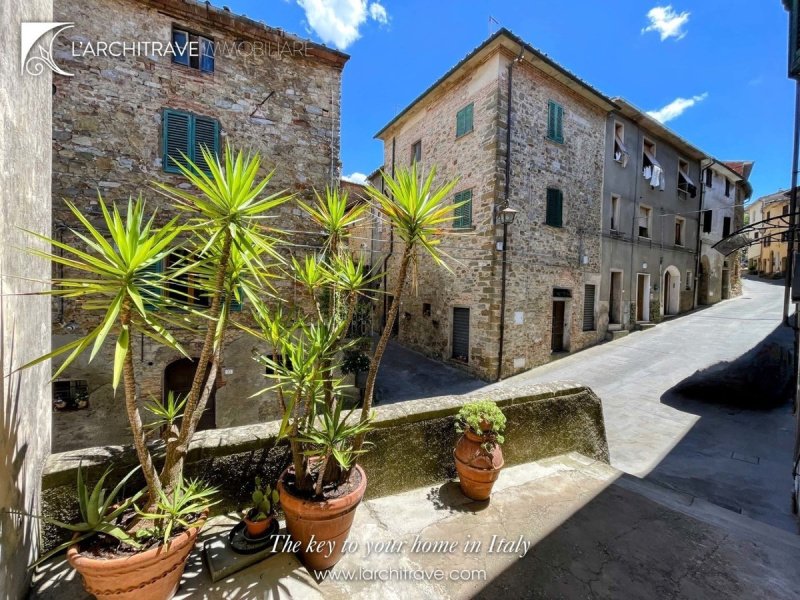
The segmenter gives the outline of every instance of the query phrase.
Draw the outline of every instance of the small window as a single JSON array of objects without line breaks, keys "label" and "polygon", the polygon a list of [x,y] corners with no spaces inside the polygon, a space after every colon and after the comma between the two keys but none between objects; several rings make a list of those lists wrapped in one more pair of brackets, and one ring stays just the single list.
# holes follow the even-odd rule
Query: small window
[{"label": "small window", "polygon": [[731,186],[731,182],[729,179],[725,178],[725,195],[726,197],[730,197]]},{"label": "small window", "polygon": [[657,148],[655,143],[645,138],[643,141],[642,157],[643,173],[643,177],[648,180],[655,181],[653,178],[655,168],[661,169],[661,165],[656,158],[656,154]]},{"label": "small window", "polygon": [[546,205],[546,216],[545,223],[550,226],[557,227],[563,227],[563,195],[561,189],[551,188],[547,188]]},{"label": "small window", "polygon": [[549,101],[548,106],[548,131],[547,138],[556,142],[563,143],[564,139],[563,134],[563,107],[554,101]]},{"label": "small window", "polygon": [[621,164],[623,168],[626,167],[629,157],[629,153],[625,145],[624,124],[615,121],[614,126],[614,143],[613,145],[614,159],[617,163]]},{"label": "small window", "polygon": [[419,140],[413,144],[412,143],[411,150],[411,157],[410,159],[412,164],[416,162],[420,162],[422,158],[422,145],[421,140]]},{"label": "small window", "polygon": [[422,316],[425,317],[430,317],[431,315],[431,304],[429,303],[423,303],[422,308]]},{"label": "small window", "polygon": [[695,199],[697,190],[694,183],[689,176],[689,165],[687,161],[679,159],[678,176],[678,183],[677,190],[679,199],[685,200],[690,197]]},{"label": "small window", "polygon": [[174,51],[172,58],[172,63],[184,65],[205,72],[214,72],[214,43],[211,39],[181,29],[173,28],[172,35],[172,48]]},{"label": "small window", "polygon": [[688,291],[692,289],[692,271],[686,271],[686,284],[685,289]]},{"label": "small window", "polygon": [[755,232],[754,235],[754,239],[757,240],[759,239],[759,232]]},{"label": "small window", "polygon": [[782,216],[784,216],[788,215],[789,211],[789,207],[788,206],[784,206],[782,209]]},{"label": "small window", "polygon": [[703,232],[708,233],[712,232],[713,212],[711,209],[703,211]]},{"label": "small window", "polygon": [[88,384],[87,380],[55,380],[52,385],[52,396],[53,409],[57,411],[66,411],[83,409],[87,408],[89,403]]},{"label": "small window", "polygon": [[611,195],[610,228],[613,232],[619,230],[620,222],[620,197],[617,195]]},{"label": "small window", "polygon": [[675,246],[684,246],[685,221],[683,218],[675,218]]},{"label": "small window", "polygon": [[724,217],[723,220],[723,228],[722,237],[724,238],[729,236],[731,232],[731,217]]},{"label": "small window", "polygon": [[459,111],[458,110],[457,117],[456,137],[460,137],[465,134],[473,131],[473,103],[471,103]]},{"label": "small window", "polygon": [[172,173],[181,173],[176,163],[185,164],[184,155],[194,162],[202,171],[209,173],[209,168],[205,161],[201,149],[205,148],[218,156],[220,147],[219,138],[220,127],[218,121],[212,118],[200,116],[185,112],[168,109],[163,111],[162,128],[162,164],[164,171]]},{"label": "small window", "polygon": [[638,236],[644,238],[650,238],[651,220],[651,215],[652,211],[649,207],[643,206],[639,206]]},{"label": "small window", "polygon": [[[267,355],[267,358],[278,364],[283,366],[288,369],[291,369],[292,365],[290,358],[284,355],[280,354],[274,354],[272,355]],[[275,369],[269,365],[265,365],[265,375],[275,375]]]},{"label": "small window", "polygon": [[453,228],[468,228],[472,226],[472,189],[468,190],[465,190],[454,195],[454,204],[461,205],[454,208],[454,213]]},{"label": "small window", "polygon": [[705,183],[706,187],[711,188],[713,183],[713,172],[709,167],[705,172]]},{"label": "small window", "polygon": [[595,309],[596,285],[585,285],[583,319],[583,331],[591,331],[595,330]]},{"label": "small window", "polygon": [[[170,277],[166,286],[165,295],[176,307],[181,306],[208,307],[210,303],[210,297],[206,288],[207,284],[196,273],[184,272],[179,275]],[[165,258],[167,269],[180,270],[186,265],[186,253],[182,251],[176,251]]]}]

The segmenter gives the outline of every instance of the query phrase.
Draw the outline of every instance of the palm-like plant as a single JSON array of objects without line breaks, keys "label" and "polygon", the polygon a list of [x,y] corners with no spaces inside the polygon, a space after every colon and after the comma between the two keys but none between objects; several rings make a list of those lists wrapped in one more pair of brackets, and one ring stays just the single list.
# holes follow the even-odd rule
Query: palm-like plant
[{"label": "palm-like plant", "polygon": [[[269,263],[281,259],[275,247],[275,230],[269,226],[270,212],[288,199],[284,194],[264,195],[272,174],[258,180],[260,157],[246,156],[227,147],[222,161],[204,148],[203,153],[207,174],[188,158],[177,166],[199,194],[162,184],[156,186],[186,218],[174,218],[161,227],[155,227],[155,215],[146,218],[143,200],[130,201],[124,218],[116,206],[108,209],[100,197],[104,228],[95,227],[72,203],[67,204],[85,232],[73,231],[85,246],[83,250],[57,240],[45,240],[63,253],[33,251],[68,269],[73,275],[55,280],[51,294],[80,301],[84,308],[104,311],[99,324],[85,335],[30,364],[69,352],[55,376],[62,372],[91,345],[90,361],[112,334],[116,339],[113,375],[114,390],[122,379],[125,395],[125,408],[149,493],[145,511],[150,514],[165,497],[172,501],[182,481],[183,464],[190,442],[214,386],[219,370],[223,338],[229,319],[228,303],[244,294],[251,298],[266,280]],[[171,330],[199,322],[205,333],[193,383],[182,404],[182,419],[177,427],[174,403],[167,407],[174,429],[165,441],[165,458],[161,471],[157,471],[148,448],[137,400],[137,389],[131,343],[135,333],[141,333],[186,355]],[[208,306],[204,308],[165,298],[169,280],[190,274],[208,299]],[[178,249],[183,257],[166,273],[157,273],[154,267]]]}]

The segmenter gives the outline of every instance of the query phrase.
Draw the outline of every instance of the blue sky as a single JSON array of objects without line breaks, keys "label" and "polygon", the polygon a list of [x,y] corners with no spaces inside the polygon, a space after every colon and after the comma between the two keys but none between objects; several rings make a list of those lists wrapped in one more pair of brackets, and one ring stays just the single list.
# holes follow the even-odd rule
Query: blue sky
[{"label": "blue sky", "polygon": [[382,163],[382,149],[374,134],[412,100],[489,35],[489,16],[609,96],[622,96],[646,111],[660,111],[668,126],[695,145],[722,160],[754,160],[756,164],[751,178],[755,198],[790,185],[795,85],[786,77],[787,15],[780,0],[618,0],[567,2],[536,0],[224,0],[233,11],[342,50],[352,55],[344,70],[342,97],[342,174],[368,173]]}]

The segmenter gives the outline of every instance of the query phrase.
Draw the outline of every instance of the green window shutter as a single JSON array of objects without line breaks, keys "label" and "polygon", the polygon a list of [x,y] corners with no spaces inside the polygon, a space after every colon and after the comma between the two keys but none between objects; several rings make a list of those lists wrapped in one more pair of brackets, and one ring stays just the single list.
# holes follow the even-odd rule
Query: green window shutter
[{"label": "green window shutter", "polygon": [[473,130],[473,105],[472,103],[457,112],[457,120],[456,137],[459,137]]},{"label": "green window shutter", "polygon": [[[160,286],[154,282],[152,285],[143,285],[142,290],[143,302],[146,310],[157,310],[157,306],[153,302],[156,296],[161,296],[162,290]],[[156,275],[161,275],[163,272],[163,259],[148,266],[141,271],[146,281],[157,279]]]},{"label": "green window shutter", "polygon": [[554,141],[563,142],[563,107],[552,101],[548,101],[548,132],[547,137]]},{"label": "green window shutter", "polygon": [[457,114],[457,118],[456,137],[462,136],[464,132],[465,124],[464,119],[465,115],[463,111],[459,111]]},{"label": "green window shutter", "polygon": [[201,148],[205,148],[219,157],[219,122],[214,119],[206,117],[196,116],[194,119],[194,125],[193,130],[194,134],[192,142],[193,148],[193,160],[200,169],[207,173],[210,171],[202,153]]},{"label": "green window shutter", "polygon": [[546,211],[546,224],[555,227],[562,227],[563,195],[561,190],[553,188],[547,188]]},{"label": "green window shutter", "polygon": [[473,130],[473,105],[471,102],[465,109],[465,133],[469,132]]},{"label": "green window shutter", "polygon": [[239,297],[238,301],[235,294],[231,300],[230,305],[230,312],[241,312],[244,300],[243,290],[240,285],[237,291]]},{"label": "green window shutter", "polygon": [[472,190],[465,190],[454,195],[454,203],[465,203],[454,210],[454,216],[456,217],[453,222],[453,228],[467,228],[472,226]]},{"label": "green window shutter", "polygon": [[164,110],[163,114],[162,141],[162,159],[164,171],[172,173],[181,173],[175,161],[184,163],[181,153],[191,157],[192,153],[191,143],[192,137],[192,116],[187,113],[171,110]]}]

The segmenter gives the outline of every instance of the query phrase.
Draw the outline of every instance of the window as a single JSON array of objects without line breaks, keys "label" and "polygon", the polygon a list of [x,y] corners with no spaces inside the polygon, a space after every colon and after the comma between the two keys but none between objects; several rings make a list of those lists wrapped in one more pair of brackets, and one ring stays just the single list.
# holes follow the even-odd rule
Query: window
[{"label": "window", "polygon": [[546,205],[546,215],[545,224],[555,227],[563,227],[563,195],[561,189],[551,188],[547,188]]},{"label": "window", "polygon": [[217,120],[180,111],[165,109],[163,113],[162,142],[162,161],[164,171],[172,173],[181,173],[176,163],[185,164],[182,154],[184,154],[202,170],[208,174],[209,169],[200,149],[204,147],[215,155],[219,155],[219,136],[220,126]]},{"label": "window", "polygon": [[623,168],[627,166],[629,154],[624,142],[624,125],[619,122],[614,122],[614,144],[613,144],[614,160],[622,165]]},{"label": "window", "polygon": [[205,72],[214,72],[214,45],[213,40],[181,29],[173,28],[172,35],[172,46],[175,52],[172,58],[172,63],[184,65]]},{"label": "window", "polygon": [[730,235],[731,231],[731,217],[724,217],[723,220],[723,225],[722,238],[727,237]]},{"label": "window", "polygon": [[468,228],[472,226],[472,189],[468,190],[465,190],[454,195],[454,204],[462,204],[454,209],[454,214],[455,218],[453,222],[453,228]]},{"label": "window", "polygon": [[648,238],[650,237],[651,219],[652,210],[648,207],[644,206],[639,206],[639,212],[638,233],[639,237]]},{"label": "window", "polygon": [[686,271],[686,284],[685,289],[688,291],[692,289],[692,271]]},{"label": "window", "polygon": [[596,285],[585,285],[583,317],[583,331],[591,331],[595,329],[595,315],[594,311],[596,291]]},{"label": "window", "polygon": [[470,132],[473,131],[473,103],[471,103],[459,111],[458,110],[457,117],[456,138]]},{"label": "window", "polygon": [[554,101],[549,101],[548,106],[548,139],[561,143],[564,141],[563,134],[563,107]]},{"label": "window", "polygon": [[788,206],[784,206],[782,209],[782,215],[784,216],[788,215],[789,209],[789,207]]},{"label": "window", "polygon": [[[292,366],[291,360],[289,357],[282,354],[267,354],[266,357],[271,360],[275,363],[284,367],[288,370],[291,370]],[[265,375],[272,375],[276,374],[275,368],[269,365],[265,365]]]},{"label": "window", "polygon": [[705,183],[706,187],[711,188],[713,183],[713,172],[709,167],[705,172]]},{"label": "window", "polygon": [[685,200],[689,197],[694,198],[696,195],[696,187],[695,185],[689,176],[689,165],[687,161],[679,159],[678,176],[678,185],[677,190],[679,199]]},{"label": "window", "polygon": [[620,223],[620,197],[617,195],[611,195],[610,226],[611,231],[617,231],[619,227]]},{"label": "window", "polygon": [[[172,304],[173,308],[186,307],[208,307],[210,303],[210,297],[205,289],[202,277],[194,273],[186,272],[176,276],[172,276],[166,281],[160,285],[144,286],[145,296],[145,308],[155,310],[156,306],[147,302],[149,295],[151,299],[155,296],[164,297]],[[184,262],[186,255],[185,251],[175,251],[160,262],[154,263],[144,271],[159,274],[164,272],[166,266],[178,270],[185,266]],[[230,311],[237,312],[242,310],[243,295],[239,290],[239,298],[231,298],[230,303]]]},{"label": "window", "polygon": [[470,318],[470,308],[454,307],[453,311],[452,350],[452,359],[462,362],[467,363],[469,359]]},{"label": "window", "polygon": [[431,315],[431,304],[429,303],[423,303],[422,308],[422,316],[425,317],[430,317]]},{"label": "window", "polygon": [[712,210],[705,210],[703,213],[703,232],[708,233],[712,232],[713,212]]},{"label": "window", "polygon": [[726,197],[730,197],[731,186],[731,182],[729,179],[725,178],[725,195]]},{"label": "window", "polygon": [[648,139],[644,139],[643,142],[642,158],[643,172],[643,178],[650,180],[653,176],[654,167],[662,168],[656,157],[656,144]]},{"label": "window", "polygon": [[52,398],[53,408],[58,411],[63,411],[83,409],[88,407],[89,400],[88,385],[87,380],[55,380],[52,385]]},{"label": "window", "polygon": [[757,240],[759,239],[759,232],[755,232],[754,235],[754,239]]},{"label": "window", "polygon": [[684,239],[685,219],[676,217],[675,220],[675,245],[680,246],[684,246]]},{"label": "window", "polygon": [[412,164],[416,162],[420,162],[422,157],[422,145],[421,140],[419,140],[413,144],[412,143],[411,150],[411,156],[410,160]]}]

